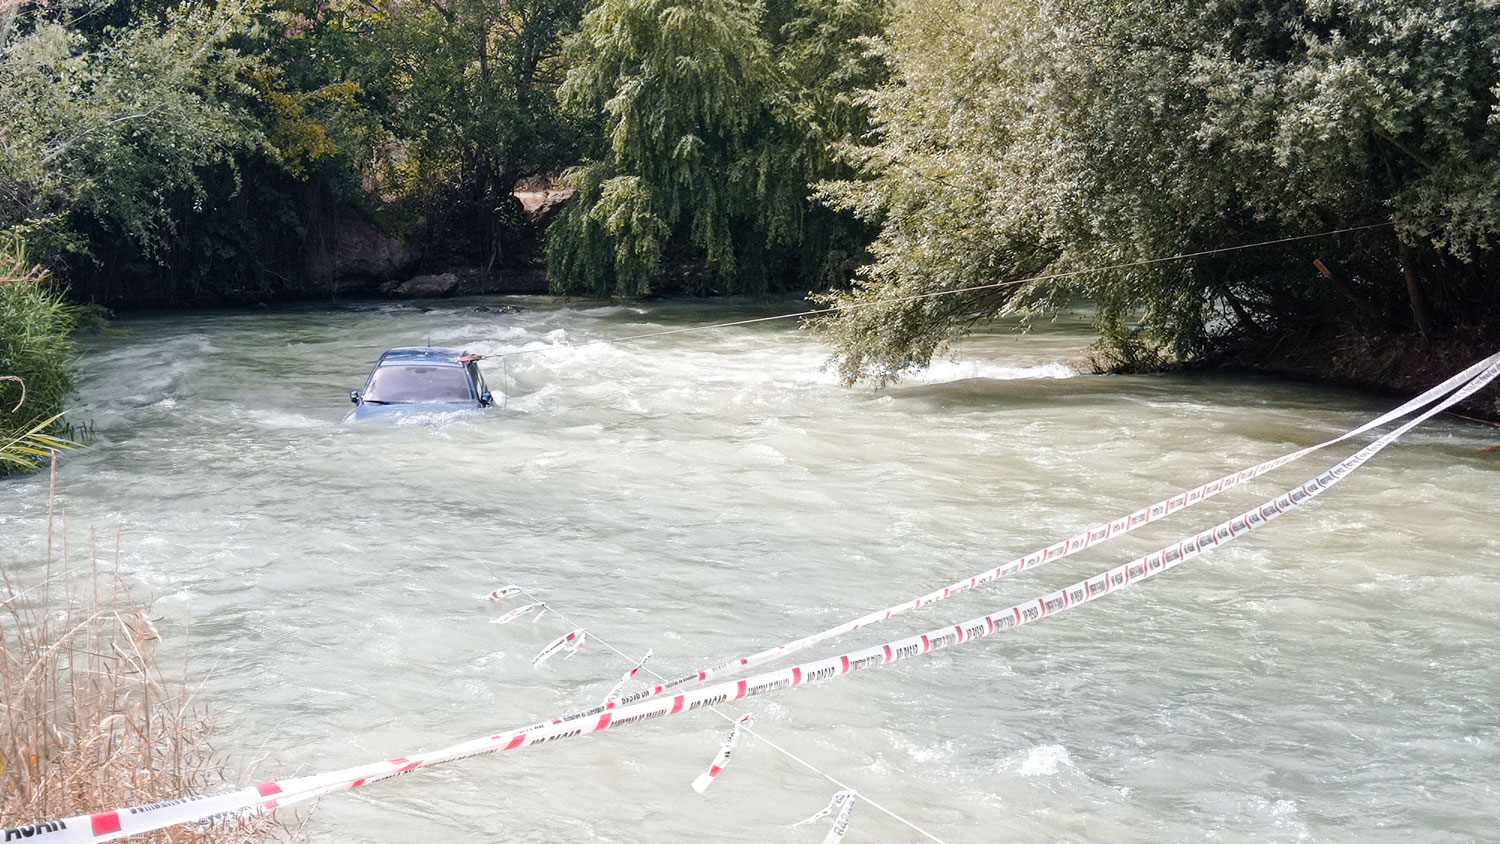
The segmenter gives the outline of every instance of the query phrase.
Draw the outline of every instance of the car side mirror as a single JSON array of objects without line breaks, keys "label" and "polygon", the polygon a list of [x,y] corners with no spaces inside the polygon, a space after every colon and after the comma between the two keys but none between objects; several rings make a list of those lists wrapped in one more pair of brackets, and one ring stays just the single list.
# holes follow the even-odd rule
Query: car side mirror
[{"label": "car side mirror", "polygon": [[351,390],[349,396],[351,403],[358,405],[361,400],[361,393],[357,390]]},{"label": "car side mirror", "polygon": [[480,404],[484,406],[489,406],[493,404],[493,397],[490,391],[486,390],[479,398]]}]

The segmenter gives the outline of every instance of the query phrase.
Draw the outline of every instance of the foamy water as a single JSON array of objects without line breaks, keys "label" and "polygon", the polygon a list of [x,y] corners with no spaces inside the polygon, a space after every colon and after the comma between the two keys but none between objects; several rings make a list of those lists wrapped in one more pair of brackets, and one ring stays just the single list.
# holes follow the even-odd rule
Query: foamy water
[{"label": "foamy water", "polygon": [[[1255,378],[1190,375],[1097,378],[1077,370],[1088,336],[1080,319],[971,340],[928,372],[883,391],[841,388],[815,338],[785,322],[609,343],[599,341],[772,313],[767,307],[673,303],[569,308],[536,298],[127,318],[88,352],[77,418],[94,421],[100,442],[63,462],[57,492],[77,548],[90,525],[120,546],[127,577],[153,596],[170,648],[190,629],[193,656],[238,765],[268,753],[257,780],[404,756],[598,702],[633,657],[654,648],[653,668],[670,676],[812,632],[969,575],[1181,490],[1349,429],[1395,403],[1352,392]],[[1500,790],[1500,514],[1495,430],[1446,419],[1419,430],[1305,509],[1154,580],[1014,632],[838,681],[743,702],[764,737],[942,841],[1493,841]],[[700,797],[687,786],[711,762],[728,725],[710,713],[695,713],[400,778],[323,801],[310,822],[312,841],[821,842],[827,826],[788,826],[822,808],[839,786],[773,747],[748,735],[715,785]],[[1305,461],[1124,539],[871,628],[805,655],[825,656],[963,620],[1060,587],[1213,524],[1321,471],[1354,446]],[[503,411],[375,426],[342,425],[348,395],[385,347],[430,343],[501,356],[481,363]],[[0,483],[0,554],[19,569],[35,558],[45,517],[45,478]],[[507,582],[521,584],[562,613],[495,626],[505,610],[482,597]],[[846,842],[930,840],[862,802]],[[578,655],[531,668],[538,649],[576,624],[595,640]],[[474,309],[504,300],[525,308],[513,316]]]}]

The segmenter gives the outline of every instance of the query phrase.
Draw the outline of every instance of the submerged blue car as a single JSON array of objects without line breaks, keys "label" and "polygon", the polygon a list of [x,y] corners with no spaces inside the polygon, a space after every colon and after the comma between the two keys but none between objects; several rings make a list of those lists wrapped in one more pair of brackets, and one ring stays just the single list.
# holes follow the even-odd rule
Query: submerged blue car
[{"label": "submerged blue car", "polygon": [[378,359],[363,389],[350,391],[350,400],[356,407],[345,417],[345,421],[379,418],[414,412],[425,413],[444,413],[485,408],[493,405],[493,397],[486,387],[477,366],[479,356],[453,349],[426,347],[405,347],[388,350]]}]

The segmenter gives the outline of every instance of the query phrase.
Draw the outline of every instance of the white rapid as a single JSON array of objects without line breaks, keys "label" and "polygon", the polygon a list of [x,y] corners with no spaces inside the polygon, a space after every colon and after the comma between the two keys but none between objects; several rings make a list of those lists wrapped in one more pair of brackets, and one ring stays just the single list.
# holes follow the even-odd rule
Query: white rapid
[{"label": "white rapid", "polygon": [[[88,352],[75,419],[93,421],[98,443],[62,461],[56,491],[75,550],[93,526],[133,584],[153,598],[169,648],[188,647],[235,765],[266,755],[255,780],[397,757],[598,703],[635,659],[654,648],[649,668],[667,676],[784,641],[950,582],[1177,491],[1341,433],[1398,402],[1351,391],[1237,375],[1095,377],[1074,369],[1089,338],[1081,318],[965,342],[959,358],[883,392],[839,387],[815,338],[786,321],[671,335],[621,345],[593,341],[775,313],[771,305],[682,303],[595,307],[541,299],[126,317]],[[754,731],[948,844],[1006,841],[1425,842],[1494,841],[1500,776],[1500,459],[1496,429],[1445,418],[1418,430],[1312,505],[1138,588],[975,645],[724,709],[754,715]],[[310,818],[311,842],[821,842],[827,824],[792,828],[841,788],[749,734],[705,795],[688,787],[718,750],[729,724],[706,712],[422,772],[323,800]],[[1049,591],[1206,526],[1314,475],[1367,439],[1303,461],[1128,537],[840,640],[839,650],[935,627]],[[533,352],[480,364],[504,409],[393,425],[342,425],[348,395],[385,347],[430,344],[486,353]],[[19,571],[39,560],[46,515],[46,477],[0,482],[0,556]],[[857,806],[846,843],[929,840],[867,805]],[[563,614],[489,624],[527,599],[493,603],[487,593],[518,583]],[[589,631],[581,653],[531,667],[538,650],[575,626]]]}]

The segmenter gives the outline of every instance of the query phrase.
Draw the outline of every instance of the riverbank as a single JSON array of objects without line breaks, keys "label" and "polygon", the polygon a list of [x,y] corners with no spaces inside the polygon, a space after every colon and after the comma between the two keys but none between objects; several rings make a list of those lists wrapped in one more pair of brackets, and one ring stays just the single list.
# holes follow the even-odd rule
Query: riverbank
[{"label": "riverbank", "polygon": [[[1250,370],[1298,379],[1368,389],[1385,395],[1409,397],[1418,394],[1483,357],[1500,350],[1500,339],[1495,333],[1469,328],[1451,330],[1436,340],[1426,341],[1412,334],[1350,335],[1291,347],[1283,345],[1268,349],[1243,349],[1212,363],[1227,370]],[[1456,407],[1455,413],[1500,425],[1500,389],[1493,384]]]}]

